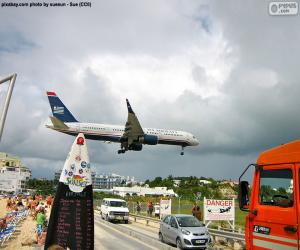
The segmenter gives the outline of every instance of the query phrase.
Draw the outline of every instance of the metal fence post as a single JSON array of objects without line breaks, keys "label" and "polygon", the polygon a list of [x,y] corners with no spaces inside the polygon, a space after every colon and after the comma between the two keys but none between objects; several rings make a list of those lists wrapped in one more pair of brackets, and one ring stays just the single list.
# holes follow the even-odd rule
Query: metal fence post
[{"label": "metal fence post", "polygon": [[6,118],[9,105],[13,89],[14,85],[17,75],[16,73],[12,75],[5,78],[1,80],[0,79],[0,84],[4,83],[5,82],[10,81],[9,86],[6,97],[4,104],[4,105],[0,120],[0,142],[1,140],[1,139],[3,131]]}]

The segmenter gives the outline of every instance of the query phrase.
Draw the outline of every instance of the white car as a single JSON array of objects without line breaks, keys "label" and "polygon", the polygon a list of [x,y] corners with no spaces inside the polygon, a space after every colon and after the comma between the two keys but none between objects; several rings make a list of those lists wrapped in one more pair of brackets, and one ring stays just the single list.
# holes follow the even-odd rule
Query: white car
[{"label": "white car", "polygon": [[128,223],[129,215],[129,209],[128,209],[126,201],[125,201],[121,199],[105,198],[106,199],[103,199],[101,204],[100,213],[102,218],[108,221],[123,221],[127,224]]}]

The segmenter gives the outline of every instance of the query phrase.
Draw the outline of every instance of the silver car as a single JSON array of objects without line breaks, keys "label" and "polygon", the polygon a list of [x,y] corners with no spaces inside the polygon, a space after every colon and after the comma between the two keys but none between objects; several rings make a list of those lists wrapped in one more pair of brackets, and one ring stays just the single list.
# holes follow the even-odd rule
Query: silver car
[{"label": "silver car", "polygon": [[191,215],[177,214],[179,215],[168,215],[164,217],[160,223],[159,236],[160,241],[176,245],[180,249],[206,249],[211,241],[211,238],[207,229],[204,224]]}]

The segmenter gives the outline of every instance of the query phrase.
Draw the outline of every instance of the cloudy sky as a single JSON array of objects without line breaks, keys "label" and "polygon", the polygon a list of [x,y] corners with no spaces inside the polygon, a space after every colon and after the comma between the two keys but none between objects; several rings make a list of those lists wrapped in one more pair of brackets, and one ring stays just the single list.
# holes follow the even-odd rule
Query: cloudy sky
[{"label": "cloudy sky", "polygon": [[[124,125],[127,118],[125,98],[129,99],[143,127],[165,128],[190,131],[201,141],[199,147],[187,148],[184,157],[180,156],[180,147],[160,145],[156,146],[145,146],[142,152],[129,152],[118,156],[119,145],[88,141],[91,162],[98,173],[109,172],[133,176],[140,180],[162,176],[186,176],[190,175],[237,179],[246,165],[255,161],[260,152],[276,145],[300,138],[300,72],[299,68],[300,48],[300,16],[269,16],[268,11],[269,1],[190,1],[178,0],[154,1],[92,0],[92,8],[38,8],[0,7],[0,76],[6,76],[15,71],[18,75],[1,144],[0,150],[20,156],[24,164],[33,170],[33,176],[52,178],[54,171],[62,167],[74,138],[48,129],[44,125],[51,113],[46,94],[47,90],[55,91],[79,121],[84,121]],[[8,85],[1,85],[1,103]]]}]

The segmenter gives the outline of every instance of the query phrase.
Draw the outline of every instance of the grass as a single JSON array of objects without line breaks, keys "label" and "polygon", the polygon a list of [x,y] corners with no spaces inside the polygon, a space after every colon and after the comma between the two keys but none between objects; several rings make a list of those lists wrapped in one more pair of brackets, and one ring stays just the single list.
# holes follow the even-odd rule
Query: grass
[{"label": "grass", "polygon": [[[192,214],[192,212],[191,212],[194,202],[195,201],[185,200],[180,200],[180,205],[179,203],[179,199],[173,198],[172,201],[172,214]],[[235,206],[235,223],[236,227],[235,228],[237,229],[242,228],[240,229],[244,230],[245,224],[245,218],[248,212],[244,212],[239,209],[238,203],[236,203]],[[223,227],[229,227],[229,224],[225,221],[220,221],[218,222],[214,222],[212,223],[214,227],[220,226]],[[135,212],[135,206],[136,202],[132,201],[128,201],[128,206],[130,210],[130,212]],[[141,214],[146,215],[146,208],[147,202],[141,202]],[[154,204],[159,202],[159,198],[149,198],[149,202],[151,200]],[[198,201],[197,204],[200,208],[202,212],[203,210],[203,201]]]}]

